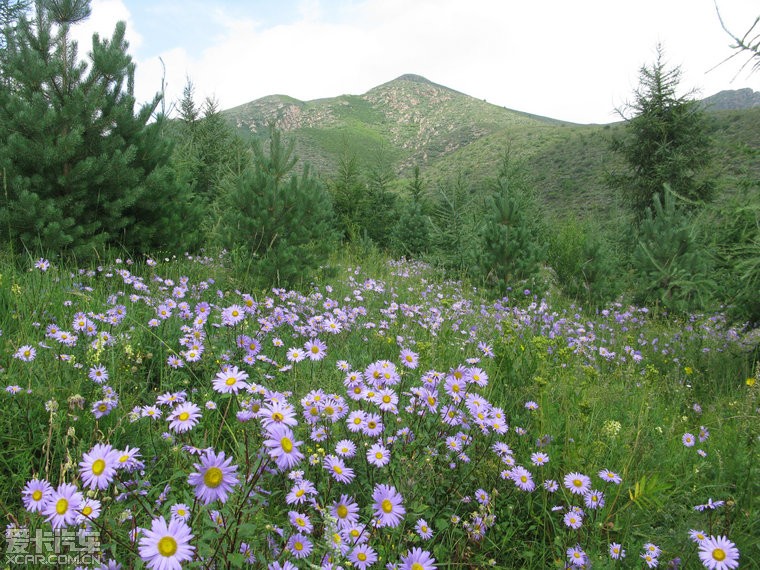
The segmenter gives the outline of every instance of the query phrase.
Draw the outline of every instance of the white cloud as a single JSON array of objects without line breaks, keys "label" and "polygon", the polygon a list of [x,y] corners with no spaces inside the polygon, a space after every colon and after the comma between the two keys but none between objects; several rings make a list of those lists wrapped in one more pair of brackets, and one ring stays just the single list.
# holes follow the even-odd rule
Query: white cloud
[{"label": "white cloud", "polygon": [[[160,89],[162,69],[158,57],[165,62],[169,101],[178,100],[188,74],[194,82],[198,99],[213,94],[224,109],[270,94],[281,93],[305,100],[348,93],[360,94],[403,73],[417,73],[442,84],[488,101],[520,110],[578,122],[608,122],[616,119],[613,109],[623,104],[637,84],[639,67],[653,61],[656,42],[663,41],[669,62],[684,67],[683,86],[702,87],[705,96],[725,88],[760,87],[760,75],[741,75],[733,85],[729,83],[739,68],[734,62],[705,73],[730,54],[730,38],[721,30],[712,0],[640,0],[634,4],[596,0],[547,0],[532,2],[509,0],[372,0],[342,4],[338,14],[334,3],[300,0],[293,20],[265,26],[256,17],[255,3],[251,3],[250,16],[242,18],[239,4],[234,19],[218,8],[197,15],[209,22],[210,33],[203,37],[187,37],[188,44],[138,59],[136,86],[138,99],[147,100]],[[722,0],[721,10],[728,25],[742,34],[758,14],[753,0]],[[93,16],[107,13],[131,20],[122,0],[93,0]],[[132,26],[132,46],[141,39]],[[150,53],[147,41],[140,53]],[[103,29],[112,29],[114,25],[98,24]]]}]

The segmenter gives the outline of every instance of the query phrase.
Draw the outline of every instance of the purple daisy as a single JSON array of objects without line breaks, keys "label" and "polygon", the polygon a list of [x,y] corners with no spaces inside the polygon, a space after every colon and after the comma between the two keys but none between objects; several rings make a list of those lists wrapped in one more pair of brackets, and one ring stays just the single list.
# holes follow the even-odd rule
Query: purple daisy
[{"label": "purple daisy", "polygon": [[402,503],[404,498],[396,491],[395,487],[383,484],[376,484],[372,497],[374,501],[373,507],[375,511],[375,515],[378,519],[377,527],[395,527],[400,524],[406,512]]},{"label": "purple daisy", "polygon": [[223,451],[217,454],[212,450],[208,450],[202,458],[200,464],[193,464],[198,473],[191,473],[188,477],[188,484],[195,486],[195,494],[205,505],[218,499],[223,503],[226,502],[228,494],[234,486],[239,484],[236,472],[238,467],[231,464],[232,457],[226,458]]}]

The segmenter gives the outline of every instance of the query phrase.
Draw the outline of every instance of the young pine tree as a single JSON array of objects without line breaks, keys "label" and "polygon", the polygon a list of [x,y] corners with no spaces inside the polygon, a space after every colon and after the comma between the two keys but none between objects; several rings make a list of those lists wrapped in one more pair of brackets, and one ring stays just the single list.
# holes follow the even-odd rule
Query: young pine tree
[{"label": "young pine tree", "polygon": [[403,256],[417,257],[428,252],[430,245],[431,237],[430,218],[426,211],[424,182],[421,177],[419,167],[415,166],[413,177],[408,186],[409,196],[399,207],[398,220],[393,229],[393,242],[395,251]]},{"label": "young pine tree", "polygon": [[675,204],[676,199],[667,187],[661,198],[658,194],[654,198],[653,207],[648,209],[639,227],[638,242],[632,256],[635,284],[639,302],[656,303],[671,311],[685,312],[705,307],[716,285],[710,277],[713,269],[712,257],[704,246],[700,243],[697,225],[692,223],[687,213],[677,208]]},{"label": "young pine tree", "polygon": [[80,255],[109,244],[120,243],[132,249],[146,249],[169,245],[182,235],[178,224],[185,218],[173,203],[180,200],[168,165],[171,143],[161,137],[161,116],[149,123],[160,97],[134,114],[133,80],[135,67],[127,53],[124,22],[118,23],[110,40],[95,35],[86,62],[78,59],[78,45],[69,38],[70,27],[89,15],[89,0],[37,1],[33,22],[22,16],[14,34],[10,36],[7,57],[2,58],[2,76],[8,80],[9,88],[0,90],[0,164],[5,176],[6,191],[0,212],[0,224],[13,241],[30,250],[67,251]]},{"label": "young pine tree", "polygon": [[704,176],[704,172],[711,159],[711,142],[707,130],[707,118],[698,101],[677,94],[682,72],[679,67],[667,69],[662,47],[658,45],[656,62],[651,66],[643,66],[640,72],[640,84],[634,94],[635,100],[621,114],[626,121],[625,135],[612,141],[612,148],[627,162],[627,171],[612,176],[612,181],[621,191],[632,209],[637,222],[643,220],[648,208],[653,208],[655,196],[662,193],[665,183],[682,199],[681,204],[694,206],[709,200],[714,190],[713,182]]},{"label": "young pine tree", "polygon": [[487,206],[480,237],[479,272],[486,282],[503,291],[519,282],[529,281],[532,287],[546,256],[546,247],[543,235],[540,212],[533,195],[524,169],[512,159],[507,152],[504,157]]},{"label": "young pine tree", "polygon": [[236,251],[239,258],[252,258],[260,286],[293,285],[304,278],[326,258],[334,244],[336,235],[333,227],[334,215],[329,195],[306,167],[300,177],[292,172],[296,162],[293,152],[293,143],[284,144],[278,131],[272,130],[268,140],[268,148],[255,142],[253,149],[253,162],[239,176],[228,179],[217,200],[217,221],[213,231],[214,238],[220,246]]}]

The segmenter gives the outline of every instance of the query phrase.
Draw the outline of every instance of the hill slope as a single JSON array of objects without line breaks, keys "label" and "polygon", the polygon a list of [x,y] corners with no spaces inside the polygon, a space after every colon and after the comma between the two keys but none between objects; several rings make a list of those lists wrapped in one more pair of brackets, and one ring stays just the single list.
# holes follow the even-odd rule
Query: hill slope
[{"label": "hill slope", "polygon": [[[524,160],[532,172],[540,198],[551,214],[558,216],[601,216],[612,221],[620,214],[619,201],[606,185],[607,173],[619,167],[617,159],[609,150],[609,139],[623,124],[579,125],[499,107],[414,75],[404,75],[359,95],[347,95],[304,102],[284,95],[268,96],[225,111],[224,115],[246,136],[261,136],[272,122],[294,139],[299,160],[310,163],[323,177],[329,178],[335,172],[341,156],[346,152],[354,154],[365,167],[384,160],[401,177],[408,176],[413,166],[420,166],[430,189],[461,174],[475,189],[492,177],[505,150]],[[760,94],[747,89],[721,92],[705,100],[718,159],[714,168],[722,189],[731,190],[740,177],[760,180],[760,106],[755,104]],[[743,107],[739,110],[719,110],[727,107]]]}]

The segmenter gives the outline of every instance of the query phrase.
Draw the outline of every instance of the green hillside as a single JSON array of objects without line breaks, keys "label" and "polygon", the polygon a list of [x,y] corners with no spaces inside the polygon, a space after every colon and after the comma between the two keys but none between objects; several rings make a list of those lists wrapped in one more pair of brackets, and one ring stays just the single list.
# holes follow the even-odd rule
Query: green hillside
[{"label": "green hillside", "polygon": [[[601,216],[613,222],[620,214],[618,200],[608,189],[607,176],[621,165],[609,149],[609,139],[620,131],[622,123],[603,125],[580,125],[528,114],[491,104],[437,84],[417,75],[405,75],[358,95],[347,95],[311,101],[301,101],[282,95],[268,96],[225,111],[225,117],[247,136],[260,136],[271,122],[295,140],[297,154],[302,162],[311,164],[322,177],[330,177],[347,148],[365,165],[372,164],[381,153],[401,178],[408,176],[415,165],[420,165],[430,188],[462,174],[475,189],[492,177],[499,160],[507,148],[515,155],[525,160],[532,174],[541,200],[550,215]],[[710,115],[717,158],[714,167],[720,189],[731,191],[739,179],[760,178],[760,161],[756,150],[760,147],[760,106],[745,109],[712,111]],[[723,92],[711,98],[738,100],[731,92]]]}]

